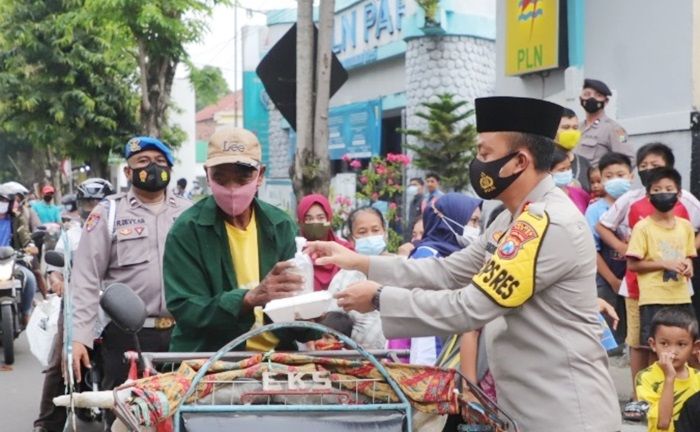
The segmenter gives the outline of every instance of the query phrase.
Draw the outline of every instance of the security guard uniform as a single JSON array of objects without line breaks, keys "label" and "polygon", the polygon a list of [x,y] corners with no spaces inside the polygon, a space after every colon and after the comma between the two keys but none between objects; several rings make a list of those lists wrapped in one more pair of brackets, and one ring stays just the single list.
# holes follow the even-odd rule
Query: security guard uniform
[{"label": "security guard uniform", "polygon": [[109,389],[122,383],[126,377],[128,365],[124,365],[123,352],[132,348],[133,339],[111,324],[104,322],[97,325],[100,291],[113,283],[119,282],[130,286],[144,302],[149,316],[139,336],[143,350],[152,351],[168,351],[170,330],[174,325],[174,321],[166,308],[163,283],[162,262],[166,237],[170,228],[179,215],[191,205],[189,201],[167,193],[164,202],[158,208],[142,203],[131,189],[128,193],[113,195],[99,204],[86,220],[79,246],[75,253],[71,287],[74,300],[73,323],[74,328],[73,339],[92,349],[94,338],[101,333],[103,340],[101,351],[104,371],[103,388]]},{"label": "security guard uniform", "polygon": [[593,166],[597,166],[600,159],[603,155],[609,152],[617,152],[627,155],[633,162],[635,159],[635,153],[624,128],[614,120],[603,114],[602,116],[590,124],[582,124],[582,133],[580,142],[574,152],[590,161]]},{"label": "security guard uniform", "polygon": [[[369,279],[385,285],[380,294],[380,311],[384,335],[389,338],[442,335],[464,332],[484,327],[490,369],[494,375],[500,406],[513,416],[524,431],[590,432],[617,431],[622,427],[615,387],[608,371],[607,356],[600,342],[602,331],[598,320],[595,285],[595,247],[584,217],[548,176],[532,191],[515,214],[503,211],[475,244],[445,259],[408,261],[394,257],[370,257]],[[398,285],[422,288],[410,290],[389,285]]]}]

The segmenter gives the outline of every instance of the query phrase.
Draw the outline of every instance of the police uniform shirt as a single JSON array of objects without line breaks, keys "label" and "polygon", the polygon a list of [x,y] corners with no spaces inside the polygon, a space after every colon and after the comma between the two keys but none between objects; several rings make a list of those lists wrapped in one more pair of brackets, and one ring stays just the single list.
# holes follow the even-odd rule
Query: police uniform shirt
[{"label": "police uniform shirt", "polygon": [[[74,311],[73,315],[74,339],[88,347],[92,347],[96,327],[103,323],[96,324],[98,314],[100,291],[115,282],[124,283],[133,289],[144,301],[149,316],[169,316],[164,298],[162,264],[165,241],[169,230],[176,218],[191,205],[190,201],[168,194],[162,206],[155,213],[147,206],[140,202],[131,189],[127,194],[114,195],[103,201],[92,211],[85,223],[78,248],[75,253],[71,287],[73,291]],[[114,224],[110,227],[109,214],[110,201],[116,206]]]},{"label": "police uniform shirt", "polygon": [[[596,254],[592,236],[583,216],[548,175],[529,195],[524,204],[530,203],[522,213],[503,212],[477,241],[468,248],[443,259],[409,261],[393,257],[370,257],[369,279],[385,284],[380,297],[380,311],[384,333],[388,339],[415,336],[450,335],[484,327],[490,368],[495,380],[500,406],[515,418],[523,431],[593,432],[616,431],[622,427],[615,387],[608,371],[607,356],[600,343],[601,329],[598,319],[595,284]],[[421,288],[408,289],[395,287],[391,284]],[[525,227],[531,224],[540,224],[536,230]],[[522,287],[532,286],[531,293]]]},{"label": "police uniform shirt", "polygon": [[620,124],[603,114],[600,118],[588,125],[582,123],[582,133],[580,141],[574,152],[590,161],[593,166],[597,167],[599,161],[602,156],[609,152],[617,152],[627,155],[634,164],[635,158],[635,153],[629,140],[626,131]]}]

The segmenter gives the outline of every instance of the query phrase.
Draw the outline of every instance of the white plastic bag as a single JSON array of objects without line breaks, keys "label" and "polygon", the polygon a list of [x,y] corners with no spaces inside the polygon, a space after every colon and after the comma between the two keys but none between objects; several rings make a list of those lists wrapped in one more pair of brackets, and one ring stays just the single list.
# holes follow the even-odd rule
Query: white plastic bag
[{"label": "white plastic bag", "polygon": [[61,308],[61,299],[58,295],[53,295],[36,306],[31,316],[26,329],[27,337],[32,354],[36,357],[43,367],[47,367],[52,354],[53,343],[58,331],[57,324]]}]

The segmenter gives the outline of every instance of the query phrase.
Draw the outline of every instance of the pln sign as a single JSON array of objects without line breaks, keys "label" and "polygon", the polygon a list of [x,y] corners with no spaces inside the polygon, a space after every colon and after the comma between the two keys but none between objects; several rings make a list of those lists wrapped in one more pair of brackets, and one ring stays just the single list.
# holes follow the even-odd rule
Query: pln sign
[{"label": "pln sign", "polygon": [[506,0],[505,16],[506,30],[505,56],[506,75],[513,76],[564,67],[566,62],[566,18],[565,9],[566,1],[552,0]]}]

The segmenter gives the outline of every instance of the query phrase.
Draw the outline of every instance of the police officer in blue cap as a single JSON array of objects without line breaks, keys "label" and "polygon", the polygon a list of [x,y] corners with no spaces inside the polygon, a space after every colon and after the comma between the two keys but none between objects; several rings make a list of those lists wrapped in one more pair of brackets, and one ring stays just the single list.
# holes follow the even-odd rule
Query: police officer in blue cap
[{"label": "police officer in blue cap", "polygon": [[131,183],[130,191],[110,196],[101,202],[87,218],[79,246],[75,253],[71,288],[74,292],[73,331],[73,366],[77,379],[82,380],[81,366],[90,367],[88,349],[93,348],[93,340],[101,336],[100,359],[103,371],[102,389],[112,389],[127,379],[128,365],[124,363],[123,352],[135,349],[133,338],[102,317],[98,316],[100,291],[115,282],[127,284],[145,303],[149,316],[138,336],[143,351],[167,351],[174,320],[167,311],[163,291],[162,260],[166,237],[175,219],[191,205],[189,201],[167,192],[174,158],[169,147],[158,139],[150,137],[136,137],[127,142],[124,153],[127,163],[124,173]]}]

